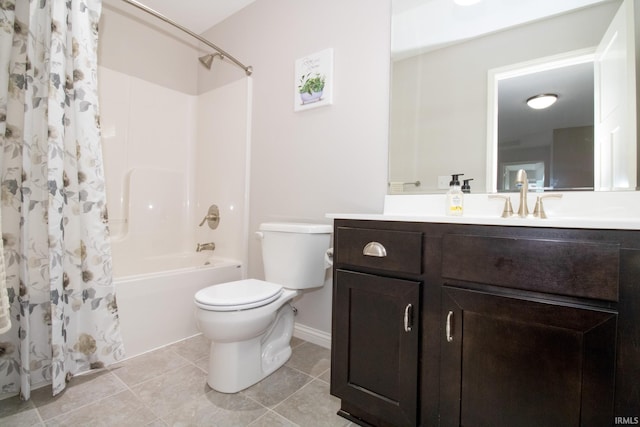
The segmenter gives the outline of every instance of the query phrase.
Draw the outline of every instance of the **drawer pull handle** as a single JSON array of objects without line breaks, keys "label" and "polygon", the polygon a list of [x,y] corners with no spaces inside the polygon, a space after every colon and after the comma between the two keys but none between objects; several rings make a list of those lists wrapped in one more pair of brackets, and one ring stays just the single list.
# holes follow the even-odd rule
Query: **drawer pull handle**
[{"label": "drawer pull handle", "polygon": [[368,243],[363,250],[363,255],[367,256],[376,257],[386,257],[387,254],[386,249],[381,243],[373,241]]},{"label": "drawer pull handle", "polygon": [[412,304],[408,304],[405,308],[404,313],[404,328],[405,332],[410,332],[412,329]]},{"label": "drawer pull handle", "polygon": [[452,342],[453,340],[453,336],[451,330],[452,323],[453,317],[453,311],[449,311],[447,316],[446,323],[446,336],[447,342]]}]

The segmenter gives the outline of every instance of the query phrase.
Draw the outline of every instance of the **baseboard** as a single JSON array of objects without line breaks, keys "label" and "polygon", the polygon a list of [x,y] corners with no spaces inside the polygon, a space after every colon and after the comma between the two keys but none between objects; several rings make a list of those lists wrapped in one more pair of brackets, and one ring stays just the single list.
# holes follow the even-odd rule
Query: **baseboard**
[{"label": "baseboard", "polygon": [[297,323],[295,323],[293,335],[295,337],[307,341],[325,348],[330,349],[331,347],[331,334],[326,332],[322,331]]}]

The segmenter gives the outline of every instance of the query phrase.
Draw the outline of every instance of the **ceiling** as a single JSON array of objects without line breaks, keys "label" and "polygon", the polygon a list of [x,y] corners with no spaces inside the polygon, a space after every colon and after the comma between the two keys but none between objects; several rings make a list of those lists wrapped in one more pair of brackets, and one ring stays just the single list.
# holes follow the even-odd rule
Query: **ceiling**
[{"label": "ceiling", "polygon": [[[173,0],[135,0],[139,3],[152,9],[197,34],[201,34],[213,26],[247,6],[256,0],[183,0],[179,1]],[[121,0],[108,0],[108,4],[128,6]]]},{"label": "ceiling", "polygon": [[451,0],[392,0],[393,9],[392,52],[393,59],[400,59],[450,44],[537,20],[601,2],[605,0],[485,0],[470,6],[458,6]]},{"label": "ceiling", "polygon": [[[593,124],[594,102],[594,69],[592,61],[501,80],[498,87],[499,93],[498,97],[499,125],[498,133],[500,144],[521,140],[528,136],[545,131],[551,132],[553,129],[584,126]],[[527,106],[525,102],[529,97],[543,93],[552,93],[558,95],[558,101],[548,109],[542,110],[533,110]]]},{"label": "ceiling", "polygon": [[[484,0],[476,5],[465,7],[455,5],[452,0],[392,0],[394,28],[392,39],[392,50],[395,54],[421,48],[428,44],[435,46],[442,45],[491,32],[599,2],[605,0]],[[257,0],[135,0],[196,33],[200,34]],[[398,30],[410,23],[420,21],[420,26],[411,26],[411,31],[407,33]],[[123,0],[106,0],[107,3],[124,5]],[[416,34],[415,28],[420,28],[420,34]]]}]

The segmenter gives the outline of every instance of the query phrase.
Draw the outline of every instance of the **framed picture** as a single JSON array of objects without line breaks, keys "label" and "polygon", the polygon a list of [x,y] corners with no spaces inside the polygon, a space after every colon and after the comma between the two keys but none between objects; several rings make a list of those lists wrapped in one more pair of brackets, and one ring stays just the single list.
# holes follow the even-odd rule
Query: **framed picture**
[{"label": "framed picture", "polygon": [[294,111],[299,111],[331,104],[332,100],[333,74],[333,49],[329,48],[296,60],[295,64],[294,107]]}]

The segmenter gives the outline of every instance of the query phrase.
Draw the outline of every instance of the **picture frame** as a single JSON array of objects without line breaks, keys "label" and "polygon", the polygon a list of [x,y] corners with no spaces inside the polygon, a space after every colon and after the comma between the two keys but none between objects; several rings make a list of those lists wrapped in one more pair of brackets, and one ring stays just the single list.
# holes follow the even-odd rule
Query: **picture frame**
[{"label": "picture frame", "polygon": [[333,80],[333,49],[329,48],[313,54],[308,55],[295,61],[294,102],[294,110],[296,112],[332,104]]}]

